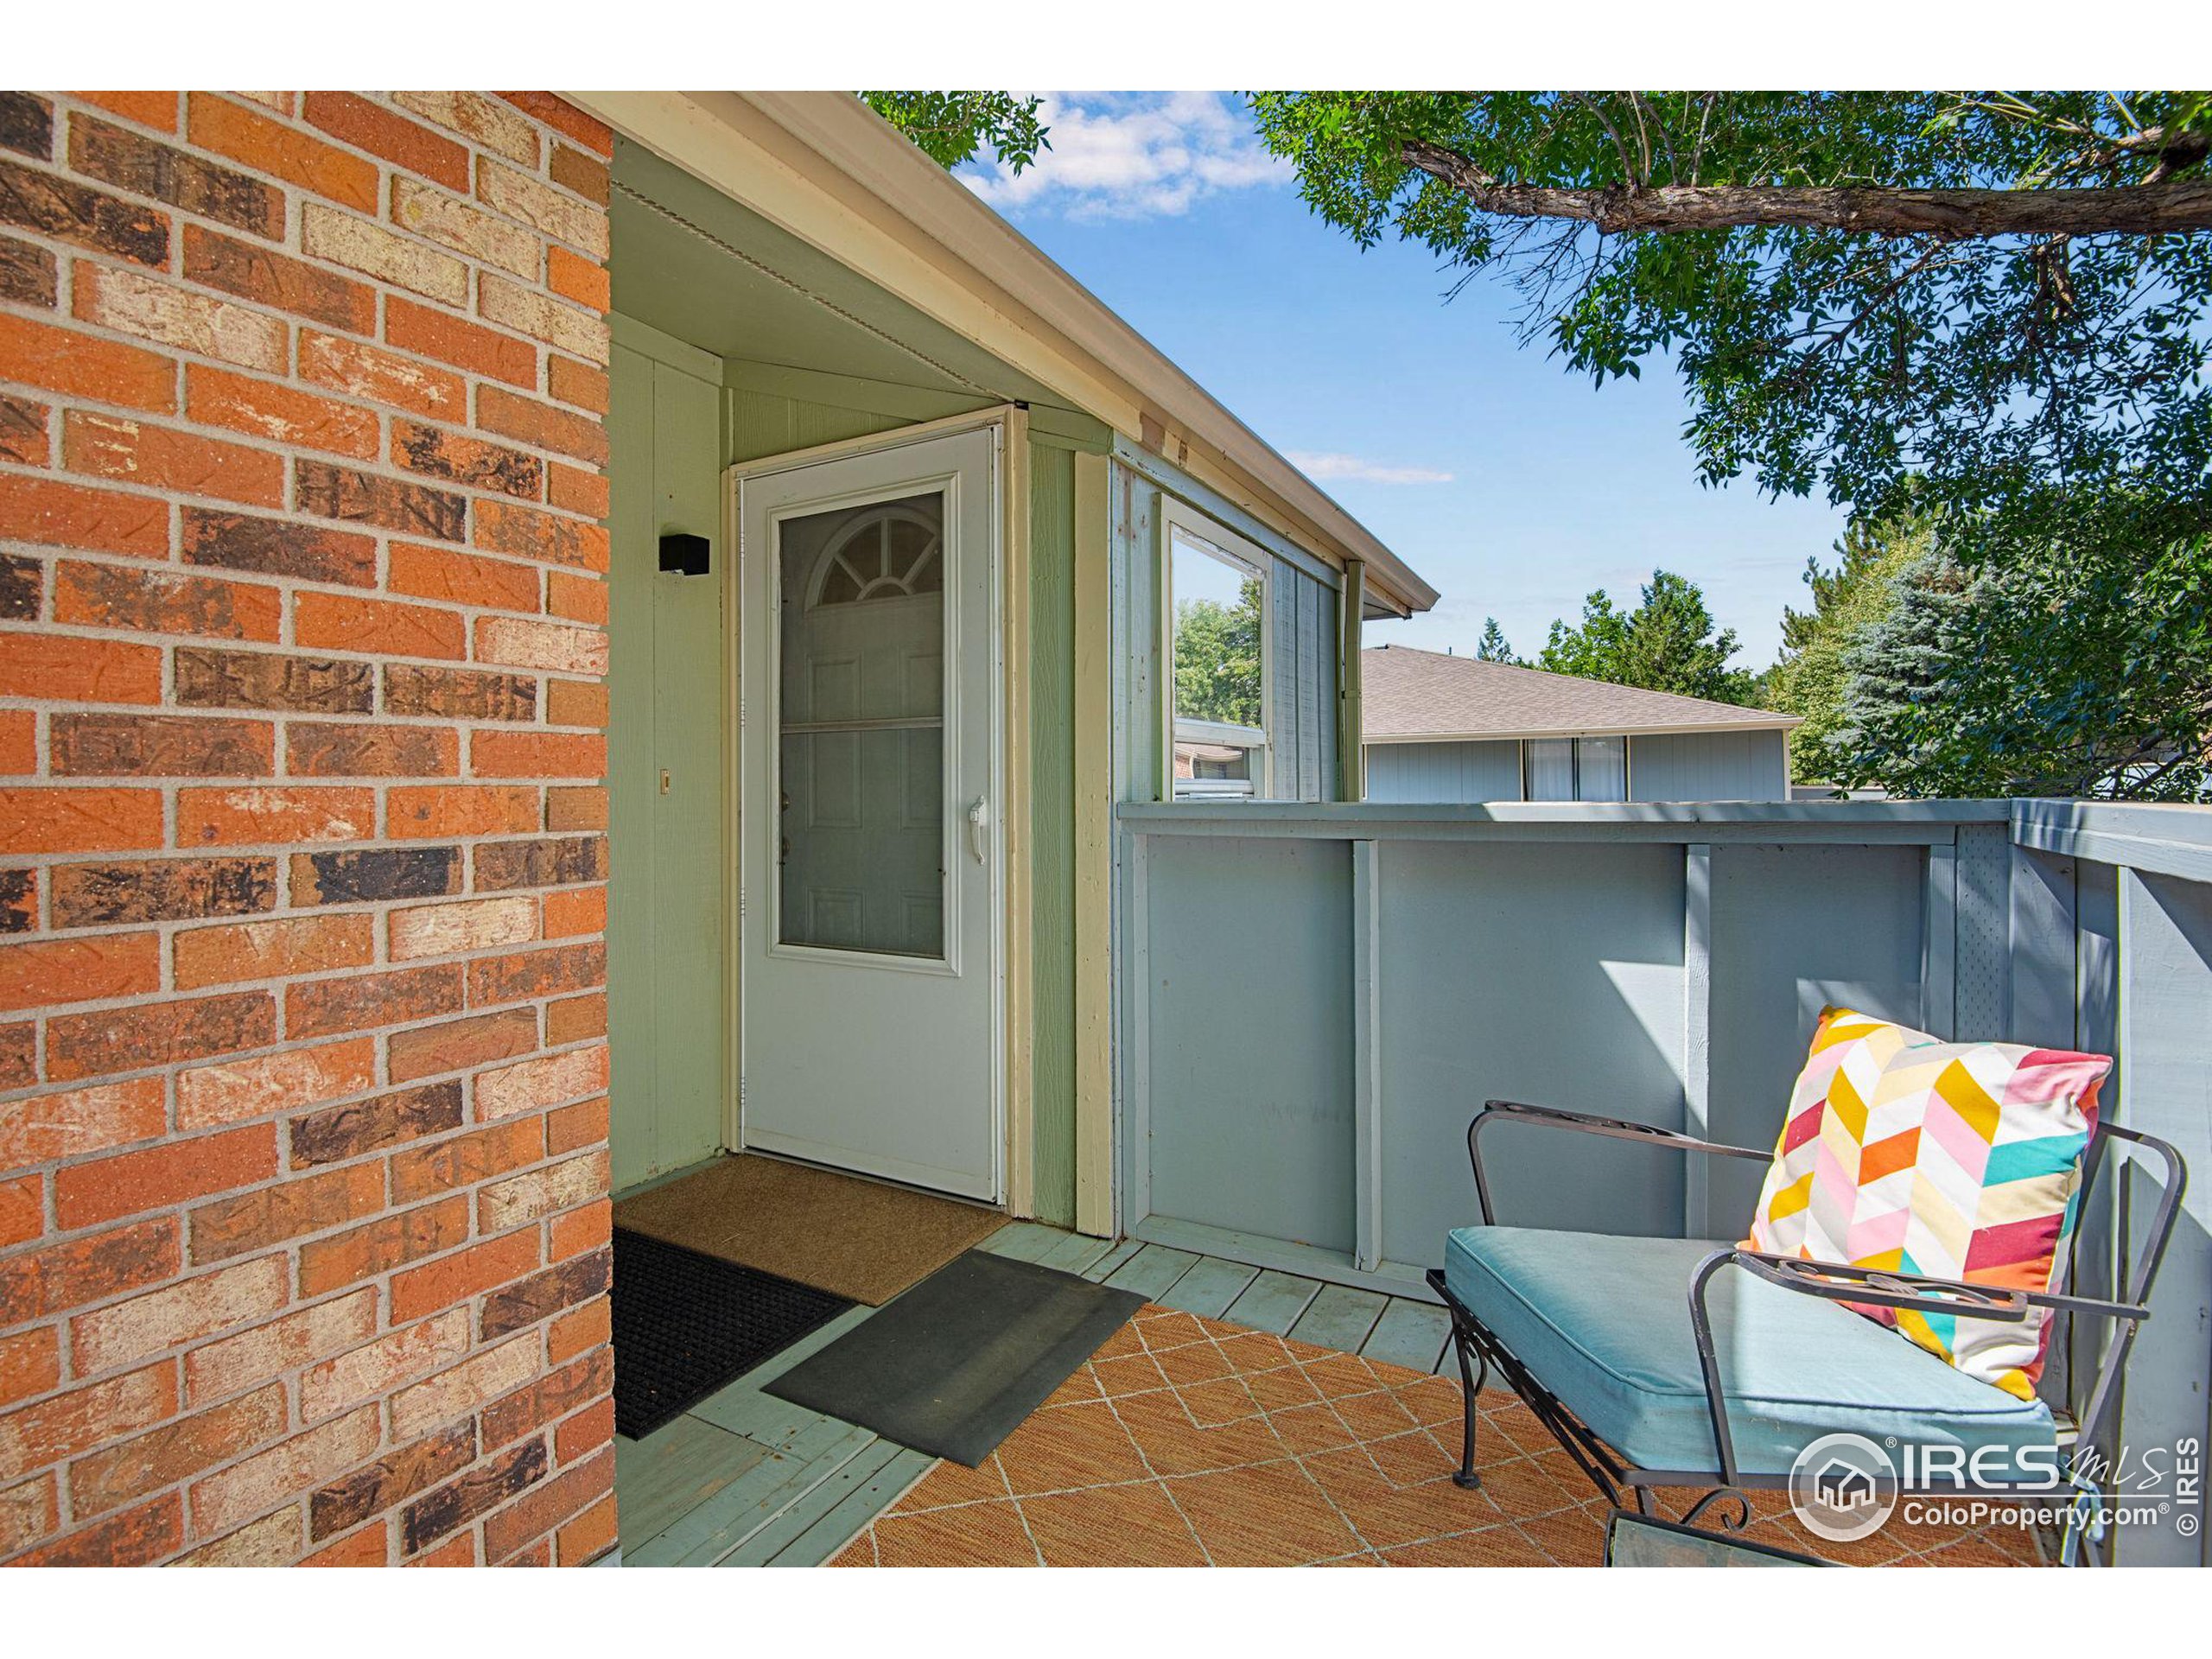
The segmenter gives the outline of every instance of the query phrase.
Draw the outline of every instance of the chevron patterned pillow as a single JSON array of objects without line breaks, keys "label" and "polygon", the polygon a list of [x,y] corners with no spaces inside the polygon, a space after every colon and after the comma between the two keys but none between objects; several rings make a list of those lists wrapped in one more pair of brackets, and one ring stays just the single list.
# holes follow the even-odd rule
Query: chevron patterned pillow
[{"label": "chevron patterned pillow", "polygon": [[[1997,1043],[1955,1043],[1846,1008],[1828,1007],[1819,1020],[1757,1206],[1747,1245],[1760,1251],[2010,1288],[2050,1291],[2063,1279],[2086,1150],[2097,1126],[2097,1090],[2113,1063],[2108,1057]],[[2031,1308],[2024,1323],[2008,1323],[1867,1306],[1857,1308],[1967,1373],[2025,1400],[2032,1397],[2048,1344],[2048,1313]]]}]

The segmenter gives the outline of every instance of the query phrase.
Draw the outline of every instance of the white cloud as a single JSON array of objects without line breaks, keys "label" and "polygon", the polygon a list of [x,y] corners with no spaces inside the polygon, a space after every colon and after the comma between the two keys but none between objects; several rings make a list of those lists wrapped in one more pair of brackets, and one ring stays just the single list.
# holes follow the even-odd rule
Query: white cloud
[{"label": "white cloud", "polygon": [[962,182],[1001,212],[1016,218],[1029,208],[1056,211],[1073,219],[1131,219],[1182,214],[1201,198],[1223,191],[1281,185],[1292,178],[1290,168],[1261,147],[1248,109],[1230,93],[1198,92],[1165,93],[1046,93],[1040,116],[1049,129],[1049,147],[1019,176],[1000,163],[962,169]]},{"label": "white cloud", "polygon": [[1453,473],[1423,467],[1388,465],[1340,453],[1292,450],[1286,453],[1288,460],[1314,480],[1345,480],[1386,485],[1440,484],[1452,481]]}]

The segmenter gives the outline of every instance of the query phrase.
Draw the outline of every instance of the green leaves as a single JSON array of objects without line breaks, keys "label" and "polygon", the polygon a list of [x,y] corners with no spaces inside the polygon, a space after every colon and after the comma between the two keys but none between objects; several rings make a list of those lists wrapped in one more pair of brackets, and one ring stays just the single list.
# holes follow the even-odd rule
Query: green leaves
[{"label": "green leaves", "polygon": [[[1997,234],[1972,227],[1894,236],[1772,218],[1743,226],[1601,234],[1545,190],[1649,202],[1670,186],[1868,191],[2171,190],[2212,168],[2212,94],[2202,92],[1274,92],[1249,95],[1262,141],[1294,164],[1307,206],[1363,246],[1393,234],[1431,249],[1457,286],[1485,272],[1516,290],[1524,340],[1546,340],[1567,370],[1603,385],[1661,359],[1680,372],[1691,405],[1682,432],[1698,475],[1711,485],[1747,477],[1772,495],[1821,493],[1854,514],[1837,569],[1813,572],[1813,611],[1785,618],[1786,650],[1765,695],[1808,718],[1793,739],[1799,772],[1916,795],[2058,791],[2177,799],[2204,787],[2212,719],[2212,232]],[[1752,694],[1694,585],[1659,571],[1630,612],[1592,594],[1579,624],[1555,623],[1541,667],[1734,702]],[[947,167],[990,149],[1019,169],[1046,143],[1034,99],[978,92],[863,94]],[[1176,667],[1178,707],[1245,723],[1258,637],[1239,608],[1215,605],[1178,618],[1195,644]],[[1415,142],[1449,152],[1452,184],[1408,162]],[[1480,653],[1510,656],[1490,629]]]},{"label": "green leaves", "polygon": [[1233,607],[1205,598],[1177,603],[1173,642],[1175,714],[1179,716],[1257,728],[1263,722],[1262,584],[1254,579],[1243,582],[1238,603]]},{"label": "green leaves", "polygon": [[899,130],[941,166],[950,168],[976,157],[985,149],[1017,175],[1033,163],[1039,151],[1049,147],[1048,130],[1038,118],[1042,99],[1004,92],[876,92],[859,93],[878,113]]},{"label": "green leaves", "polygon": [[1870,760],[1840,747],[1839,735],[1847,727],[1845,705],[1855,676],[1846,658],[1860,637],[1894,610],[1897,573],[1936,550],[1936,518],[1928,512],[1908,509],[1885,520],[1853,519],[1836,547],[1838,563],[1831,569],[1809,558],[1804,577],[1815,602],[1807,613],[1785,608],[1783,624],[1783,652],[1764,684],[1762,700],[1770,707],[1800,715],[1804,722],[1789,734],[1793,777],[1802,782],[1829,781],[1840,774],[1864,781]]},{"label": "green leaves", "polygon": [[1697,585],[1673,573],[1659,569],[1642,589],[1640,607],[1631,612],[1618,611],[1603,589],[1588,594],[1580,626],[1556,620],[1535,666],[1546,671],[1720,702],[1749,703],[1754,692],[1751,675],[1726,666],[1738,645],[1733,630],[1718,630]]},{"label": "green leaves", "polygon": [[1406,164],[1402,147],[1414,138],[1441,146],[1498,185],[1573,191],[1779,186],[1890,190],[2137,186],[2205,176],[2212,96],[2200,92],[1262,92],[1251,97],[1262,141],[1296,166],[1301,194],[1318,214],[1367,245],[1390,233],[1426,245],[1456,272],[1488,271],[1519,293],[1524,338],[1548,338],[1565,367],[1602,384],[1671,356],[1693,406],[1684,435],[1700,477],[1713,484],[1747,476],[1773,495],[1819,493],[1876,518],[1904,506],[1911,478],[1923,503],[1975,518],[1974,557],[1999,559],[2055,543],[2113,550],[2163,544],[2212,526],[2212,379],[2199,372],[2212,345],[2212,235],[1878,236],[1778,224],[1608,236],[1570,218],[1484,210],[1465,193]]},{"label": "green leaves", "polygon": [[2052,550],[2004,565],[1969,565],[1940,537],[1912,545],[1901,563],[1884,560],[1872,606],[1840,645],[1843,695],[1824,736],[1825,773],[1840,785],[1877,785],[1907,797],[2054,794],[2159,800],[2200,799],[2212,758],[2212,540],[2190,537],[2133,557],[2080,556]]}]

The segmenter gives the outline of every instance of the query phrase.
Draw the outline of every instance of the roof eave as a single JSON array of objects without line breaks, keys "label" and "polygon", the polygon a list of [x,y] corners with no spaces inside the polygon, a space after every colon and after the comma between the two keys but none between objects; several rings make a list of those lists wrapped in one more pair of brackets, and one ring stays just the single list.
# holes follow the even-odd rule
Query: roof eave
[{"label": "roof eave", "polygon": [[1777,715],[1753,720],[1669,724],[1632,725],[1606,724],[1472,732],[1459,731],[1363,733],[1362,741],[1371,744],[1500,741],[1599,736],[1654,736],[1792,729],[1803,722],[1800,716]]},{"label": "roof eave", "polygon": [[1438,592],[1341,506],[1107,306],[855,97],[823,92],[622,92],[563,93],[601,119],[1071,399],[1071,403],[1169,460],[1337,563],[1363,563],[1370,593],[1408,613],[1433,607]]}]

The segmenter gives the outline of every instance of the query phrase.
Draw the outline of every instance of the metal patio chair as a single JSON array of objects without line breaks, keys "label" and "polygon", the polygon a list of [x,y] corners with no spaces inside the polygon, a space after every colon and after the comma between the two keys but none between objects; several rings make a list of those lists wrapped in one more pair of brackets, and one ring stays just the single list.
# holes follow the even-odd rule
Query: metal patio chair
[{"label": "metal patio chair", "polygon": [[[1653,1487],[1706,1488],[1679,1520],[1735,1532],[1750,1521],[1749,1491],[1784,1489],[1798,1452],[1825,1435],[1844,1432],[1975,1452],[1990,1447],[2017,1472],[2024,1447],[2055,1447],[2063,1486],[2048,1497],[2068,1510],[2059,1559],[2075,1560],[2094,1506],[2094,1450],[2112,1424],[2118,1389],[2173,1225],[2187,1175],[2178,1153],[2162,1140],[2102,1122],[2084,1158],[2083,1199],[2111,1159],[2104,1143],[2116,1140],[2155,1155],[2164,1166],[2158,1201],[2121,1300],[2009,1289],[1766,1255],[1720,1241],[1637,1237],[1497,1226],[1480,1144],[1486,1127],[1515,1121],[1669,1149],[1769,1163],[1772,1151],[1707,1141],[1650,1125],[1493,1099],[1472,1120],[1466,1137],[1482,1224],[1449,1234],[1444,1266],[1426,1275],[1449,1310],[1465,1402],[1459,1485],[1476,1488],[1476,1397],[1493,1368],[1610,1503],[1654,1516]],[[2077,1422],[2069,1426],[2041,1399],[2024,1401],[1959,1370],[1896,1332],[1840,1305],[1846,1302],[2016,1322],[2032,1306],[2116,1323]],[[1900,1484],[1897,1496],[1956,1496],[1954,1487]]]}]

